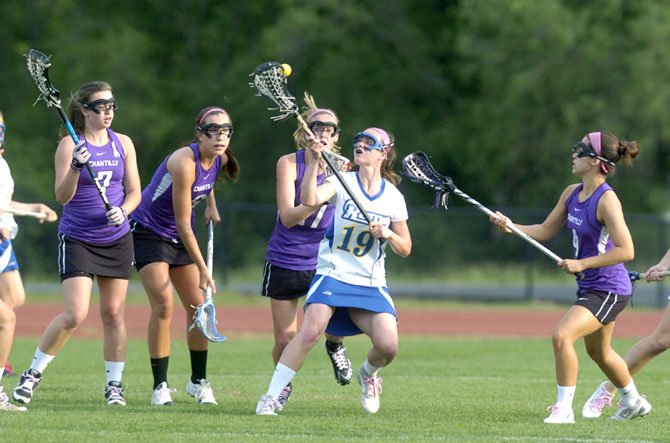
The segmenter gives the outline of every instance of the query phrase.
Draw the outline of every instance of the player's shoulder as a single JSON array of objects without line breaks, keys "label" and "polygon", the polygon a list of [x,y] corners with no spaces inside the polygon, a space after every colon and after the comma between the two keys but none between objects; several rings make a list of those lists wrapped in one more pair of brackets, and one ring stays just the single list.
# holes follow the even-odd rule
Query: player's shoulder
[{"label": "player's shoulder", "polygon": [[284,164],[290,164],[295,165],[297,162],[297,158],[296,151],[292,153],[286,154],[281,156],[277,161],[277,165]]}]

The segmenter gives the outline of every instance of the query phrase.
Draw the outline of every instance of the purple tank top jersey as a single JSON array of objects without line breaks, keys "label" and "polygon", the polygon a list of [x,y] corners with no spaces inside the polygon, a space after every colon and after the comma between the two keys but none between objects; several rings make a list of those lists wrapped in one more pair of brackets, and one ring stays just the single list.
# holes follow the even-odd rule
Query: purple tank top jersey
[{"label": "purple tank top jersey", "polygon": [[[276,266],[297,271],[303,271],[316,269],[319,244],[332,221],[334,208],[332,204],[328,203],[321,206],[319,210],[309,216],[303,223],[287,228],[282,224],[278,214],[275,228],[269,241],[266,255],[266,261]],[[305,159],[305,151],[300,150],[296,152],[296,168],[295,197],[294,202],[296,206],[300,204],[301,184],[306,170]],[[317,183],[321,184],[325,179],[324,174],[317,176]]]},{"label": "purple tank top jersey", "polygon": [[[173,203],[172,189],[173,181],[171,173],[167,170],[167,162],[172,154],[166,156],[154,174],[150,183],[143,191],[140,205],[131,213],[131,218],[146,228],[160,236],[178,242],[180,241],[176,225]],[[195,180],[191,188],[192,207],[194,207],[213,190],[221,165],[221,157],[217,156],[212,166],[208,169],[204,169],[201,164],[198,143],[193,143],[189,145],[195,157],[196,171]],[[195,214],[192,209],[191,220],[191,225],[194,225]]]},{"label": "purple tank top jersey", "polygon": [[[87,243],[99,245],[112,243],[127,234],[130,228],[127,222],[117,227],[109,225],[105,215],[106,209],[89,173],[84,168],[79,175],[76,192],[72,199],[64,205],[58,231],[67,236]],[[91,155],[88,163],[103,188],[111,206],[120,206],[123,202],[125,197],[123,183],[125,172],[125,153],[122,145],[117,135],[109,128],[107,131],[109,139],[108,143],[102,146],[96,146],[88,143],[83,135],[79,135],[80,139],[86,141],[86,146]]]},{"label": "purple tank top jersey", "polygon": [[[574,250],[574,259],[580,259],[603,254],[614,247],[606,227],[598,221],[596,213],[599,200],[604,193],[613,189],[607,183],[603,183],[592,195],[583,202],[579,202],[579,193],[584,185],[579,185],[566,201],[566,208],[568,213],[567,226],[571,236]],[[622,262],[614,265],[584,270],[584,279],[577,279],[578,286],[580,292],[591,290],[610,291],[619,295],[628,296],[633,292],[628,272]]]}]

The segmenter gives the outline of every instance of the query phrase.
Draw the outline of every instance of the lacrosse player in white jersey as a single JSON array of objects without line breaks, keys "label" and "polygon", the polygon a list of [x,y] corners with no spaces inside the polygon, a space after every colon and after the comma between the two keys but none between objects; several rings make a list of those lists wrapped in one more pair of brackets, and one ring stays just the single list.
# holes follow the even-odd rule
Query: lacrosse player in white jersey
[{"label": "lacrosse player in white jersey", "polygon": [[[397,255],[406,257],[411,253],[412,243],[407,223],[408,215],[404,198],[395,186],[401,178],[391,170],[396,157],[393,137],[381,128],[369,128],[357,134],[353,143],[354,171],[340,174],[348,189],[344,187],[335,176],[331,176],[322,184],[317,186],[318,167],[324,146],[317,140],[311,140],[308,146],[311,156],[301,189],[301,202],[312,207],[330,201],[335,207],[333,223],[320,244],[317,270],[305,302],[305,316],[299,332],[282,353],[267,391],[258,401],[256,415],[274,415],[283,408],[276,399],[302,366],[309,352],[325,332],[337,336],[349,336],[363,333],[371,337],[372,347],[356,375],[361,386],[360,404],[366,412],[375,413],[379,410],[382,381],[377,372],[393,360],[398,350],[397,317],[385,280],[385,249],[388,244]],[[367,214],[363,214],[347,191],[352,192]]]},{"label": "lacrosse player in white jersey", "polygon": [[18,227],[12,213],[13,210],[27,211],[39,218],[40,222],[54,222],[57,218],[57,214],[51,209],[42,203],[21,203],[12,200],[14,189],[14,183],[8,163],[4,158],[4,147],[5,126],[3,116],[0,111],[0,411],[25,411],[26,407],[18,407],[9,403],[8,397],[1,384],[3,375],[9,375],[11,368],[8,361],[16,323],[15,309],[23,305],[25,300],[25,292],[19,269],[19,266],[11,242],[15,237],[18,231]]}]

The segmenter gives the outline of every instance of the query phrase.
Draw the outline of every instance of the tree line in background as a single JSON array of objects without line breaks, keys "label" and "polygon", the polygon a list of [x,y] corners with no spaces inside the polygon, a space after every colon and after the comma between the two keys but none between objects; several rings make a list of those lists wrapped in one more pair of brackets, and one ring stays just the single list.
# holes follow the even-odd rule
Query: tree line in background
[{"label": "tree line in background", "polygon": [[[564,187],[575,180],[570,174],[570,147],[588,131],[601,129],[640,143],[640,155],[634,168],[620,168],[610,182],[617,190],[627,212],[661,214],[667,210],[670,150],[670,10],[664,0],[385,0],[273,0],[237,1],[177,0],[99,0],[25,0],[4,8],[0,39],[0,104],[7,126],[5,155],[15,176],[17,201],[45,201],[59,210],[53,194],[53,156],[58,140],[59,118],[35,100],[38,92],[27,72],[23,55],[32,47],[52,56],[51,81],[60,89],[64,104],[82,84],[93,79],[111,82],[119,105],[113,128],[132,137],[137,148],[141,178],[145,185],[164,155],[194,138],[195,115],[205,106],[218,105],[228,109],[235,127],[232,144],[243,168],[240,183],[219,186],[216,196],[224,213],[227,204],[274,205],[274,168],[278,157],[294,149],[291,136],[296,122],[271,123],[267,99],[255,97],[248,76],[258,64],[273,59],[293,66],[288,88],[300,99],[304,90],[314,95],[318,105],[336,110],[342,122],[341,143],[344,155],[350,155],[350,141],[356,132],[368,126],[380,126],[395,133],[399,158],[414,150],[429,152],[437,169],[452,177],[459,187],[494,209],[530,207],[550,210]],[[55,275],[56,229],[25,220],[15,246],[26,273]],[[271,223],[260,228],[241,216],[230,223],[261,246],[270,235]],[[432,205],[432,196],[426,189],[403,183],[402,188],[412,209]],[[227,256],[245,257],[249,242],[233,233]],[[454,241],[463,234],[453,231],[443,236]],[[246,260],[228,260],[230,266],[244,265]],[[412,261],[423,269],[431,264]]]}]

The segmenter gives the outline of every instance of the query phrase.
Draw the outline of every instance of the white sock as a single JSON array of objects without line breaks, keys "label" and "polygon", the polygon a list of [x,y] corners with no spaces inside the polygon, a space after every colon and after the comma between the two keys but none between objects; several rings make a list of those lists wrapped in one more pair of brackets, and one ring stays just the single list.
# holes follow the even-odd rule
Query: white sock
[{"label": "white sock", "polygon": [[3,376],[5,371],[4,366],[4,364],[1,368],[0,366],[0,387],[1,385],[2,378]]},{"label": "white sock", "polygon": [[557,400],[556,404],[559,406],[572,408],[572,405],[576,388],[576,386],[563,386],[557,385]]},{"label": "white sock", "polygon": [[369,363],[367,357],[366,359],[362,365],[362,368],[368,377],[376,376],[380,368],[374,366]]},{"label": "white sock", "polygon": [[270,395],[276,399],[282,391],[292,380],[297,373],[285,365],[278,363],[275,370],[268,389],[267,394]]},{"label": "white sock", "polygon": [[50,362],[55,358],[55,356],[47,354],[41,351],[38,346],[35,352],[30,368],[35,370],[42,374],[47,367]]},{"label": "white sock", "polygon": [[636,402],[640,395],[637,390],[633,380],[631,380],[630,384],[622,388],[617,388],[621,395],[621,400],[625,406],[633,406]]},{"label": "white sock", "polygon": [[106,376],[107,383],[111,382],[109,381],[121,382],[123,370],[124,370],[125,362],[105,361],[104,364],[105,364]]}]

